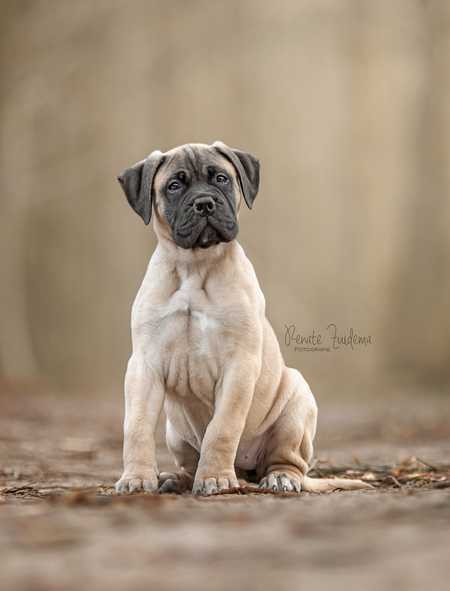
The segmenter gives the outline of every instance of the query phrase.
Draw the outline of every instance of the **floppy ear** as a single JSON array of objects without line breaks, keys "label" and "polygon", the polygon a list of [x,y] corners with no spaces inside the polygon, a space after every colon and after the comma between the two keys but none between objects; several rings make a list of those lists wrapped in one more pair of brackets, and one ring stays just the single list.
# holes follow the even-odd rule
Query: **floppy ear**
[{"label": "floppy ear", "polygon": [[250,154],[234,149],[230,148],[220,141],[216,141],[212,145],[217,151],[228,159],[235,167],[239,180],[245,201],[250,210],[252,208],[253,202],[258,192],[260,177],[260,167],[259,160]]},{"label": "floppy ear", "polygon": [[144,160],[127,169],[118,176],[118,179],[129,203],[135,212],[139,214],[143,219],[147,226],[150,221],[152,212],[151,193],[153,179],[157,170],[163,159],[163,153],[157,150],[153,152]]}]

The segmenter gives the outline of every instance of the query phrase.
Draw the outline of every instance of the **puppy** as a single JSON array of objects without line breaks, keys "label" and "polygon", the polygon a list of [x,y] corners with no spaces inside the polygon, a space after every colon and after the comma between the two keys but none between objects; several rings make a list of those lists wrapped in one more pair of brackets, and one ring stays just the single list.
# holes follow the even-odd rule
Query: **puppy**
[{"label": "puppy", "polygon": [[[307,476],[317,418],[317,407],[309,386],[298,371],[285,366],[275,335],[265,316],[265,302],[252,265],[237,241],[239,211],[242,200],[251,209],[259,187],[259,161],[251,155],[216,142],[212,145],[187,144],[164,153],[157,151],[122,173],[118,178],[131,206],[148,225],[154,210],[154,228],[159,241],[132,309],[132,330],[133,350],[125,378],[124,473],[116,485],[117,491],[182,492],[189,490],[196,494],[208,494],[239,485],[238,476],[278,491],[324,491],[338,488],[347,490],[371,487],[361,481],[341,479],[312,479]],[[156,465],[154,433],[163,405],[167,416],[166,441],[180,471],[159,474]]]}]

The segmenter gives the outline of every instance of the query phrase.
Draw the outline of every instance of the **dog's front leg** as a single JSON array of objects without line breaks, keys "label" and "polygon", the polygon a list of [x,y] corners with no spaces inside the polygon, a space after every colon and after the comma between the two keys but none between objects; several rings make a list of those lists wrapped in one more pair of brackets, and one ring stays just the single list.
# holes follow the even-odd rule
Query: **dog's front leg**
[{"label": "dog's front leg", "polygon": [[233,368],[227,370],[222,384],[216,394],[215,413],[206,430],[201,449],[200,459],[196,474],[192,491],[195,494],[210,494],[227,488],[240,486],[233,468],[237,450],[252,400],[258,370],[255,363],[254,371],[247,363],[243,368],[241,363],[235,363]]},{"label": "dog's front leg", "polygon": [[158,477],[155,453],[155,444],[154,435],[159,417],[162,410],[164,399],[164,388],[163,381],[159,378],[154,370],[148,366],[143,356],[133,354],[128,364],[125,382],[125,409],[123,458],[124,462],[124,472],[121,478],[115,485],[117,492],[132,492],[141,488],[148,492],[158,492]]}]

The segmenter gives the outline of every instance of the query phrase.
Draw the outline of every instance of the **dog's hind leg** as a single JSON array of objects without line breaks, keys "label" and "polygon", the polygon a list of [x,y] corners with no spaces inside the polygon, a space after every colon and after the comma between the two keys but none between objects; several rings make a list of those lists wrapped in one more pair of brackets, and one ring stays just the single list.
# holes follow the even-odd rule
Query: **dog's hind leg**
[{"label": "dog's hind leg", "polygon": [[260,484],[260,488],[269,488],[280,492],[287,491],[294,491],[321,492],[338,489],[351,490],[373,487],[358,480],[336,479],[316,479],[307,477],[308,464],[312,457],[313,451],[313,439],[315,434],[317,418],[317,406],[308,385],[299,372],[290,368],[285,368],[282,381],[287,401],[285,408],[273,425],[271,433],[263,460],[258,468],[258,472],[262,477]]},{"label": "dog's hind leg", "polygon": [[279,395],[286,399],[286,404],[282,412],[273,425],[264,455],[260,464],[257,468],[257,472],[261,476],[260,487],[281,491],[293,491],[300,492],[303,480],[308,470],[308,463],[312,456],[312,443],[315,433],[317,417],[317,407],[313,396],[306,382],[296,370],[284,368]]},{"label": "dog's hind leg", "polygon": [[200,456],[199,452],[188,443],[180,437],[171,424],[167,419],[166,428],[166,441],[169,451],[173,455],[175,462],[181,469],[181,471],[172,473],[168,472],[161,473],[159,477],[159,492],[162,493],[172,492],[180,494],[191,490],[193,485],[195,472],[196,472]]}]

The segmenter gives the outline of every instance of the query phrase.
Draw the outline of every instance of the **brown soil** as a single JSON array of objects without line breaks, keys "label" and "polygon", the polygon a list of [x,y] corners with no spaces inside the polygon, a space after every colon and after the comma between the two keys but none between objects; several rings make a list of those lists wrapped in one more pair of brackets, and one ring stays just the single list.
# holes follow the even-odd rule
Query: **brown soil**
[{"label": "brown soil", "polygon": [[[450,404],[442,399],[406,400],[374,407],[331,407],[322,405],[315,449],[315,463],[310,475],[360,476],[375,485],[373,491],[287,494],[232,494],[198,498],[191,495],[115,495],[112,486],[121,474],[122,423],[123,415],[122,401],[115,399],[35,395],[6,392],[0,396],[0,588],[4,591],[117,590],[238,589],[296,589],[448,590],[450,574]],[[175,468],[164,444],[164,425],[162,420],[157,432],[157,451],[160,470]]]}]

